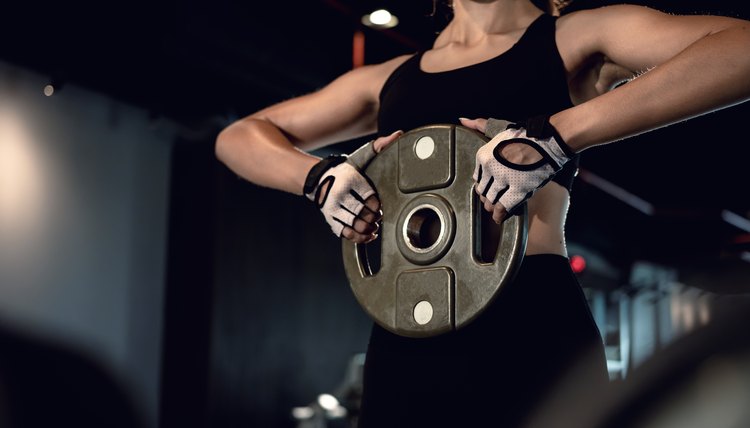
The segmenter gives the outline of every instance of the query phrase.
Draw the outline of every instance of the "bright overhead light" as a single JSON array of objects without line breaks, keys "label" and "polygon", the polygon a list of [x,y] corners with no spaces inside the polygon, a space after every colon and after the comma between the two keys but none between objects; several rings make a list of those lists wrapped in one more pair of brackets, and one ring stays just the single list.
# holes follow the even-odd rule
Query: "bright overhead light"
[{"label": "bright overhead light", "polygon": [[322,394],[318,396],[318,404],[324,409],[329,411],[334,409],[339,406],[339,402],[335,396],[328,394]]},{"label": "bright overhead light", "polygon": [[395,27],[398,23],[398,18],[392,14],[388,10],[380,9],[373,12],[362,17],[362,22],[363,24],[371,27],[380,29],[385,28],[390,28]]},{"label": "bright overhead light", "polygon": [[370,20],[373,24],[378,25],[385,25],[390,22],[392,18],[392,14],[388,11],[384,9],[380,9],[375,11],[370,14]]}]

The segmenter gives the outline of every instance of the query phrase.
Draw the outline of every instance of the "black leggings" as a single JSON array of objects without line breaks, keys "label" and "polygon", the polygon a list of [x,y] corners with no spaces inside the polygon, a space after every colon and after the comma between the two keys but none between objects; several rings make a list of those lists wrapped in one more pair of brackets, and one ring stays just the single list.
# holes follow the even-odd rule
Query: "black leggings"
[{"label": "black leggings", "polygon": [[576,277],[572,272],[567,258],[556,255],[534,255],[525,257],[516,279],[502,290],[491,306],[472,323],[458,331],[432,338],[413,339],[396,336],[376,325],[372,329],[365,365],[364,386],[359,428],[460,426],[514,427],[519,426],[552,385],[574,364],[587,356],[590,363],[588,380],[602,385],[607,382],[606,363],[602,341]]}]

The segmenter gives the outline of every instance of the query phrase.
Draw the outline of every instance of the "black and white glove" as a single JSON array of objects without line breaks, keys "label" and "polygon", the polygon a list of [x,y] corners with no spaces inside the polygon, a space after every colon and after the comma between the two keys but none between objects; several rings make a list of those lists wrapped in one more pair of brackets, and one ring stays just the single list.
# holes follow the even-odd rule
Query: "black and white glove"
[{"label": "black and white glove", "polygon": [[[574,154],[550,123],[547,116],[538,116],[530,119],[523,124],[494,119],[488,119],[485,133],[491,140],[480,148],[476,155],[476,165],[473,177],[476,183],[476,190],[494,205],[500,203],[511,216],[522,203],[531,197],[536,190],[546,184]],[[543,157],[538,161],[528,165],[512,163],[501,155],[503,148],[511,144],[525,144],[537,151]]]},{"label": "black and white glove", "polygon": [[358,149],[350,155],[332,155],[323,159],[312,168],[307,176],[303,191],[306,197],[317,205],[335,235],[340,238],[345,227],[354,227],[354,222],[364,209],[368,209],[365,205],[365,201],[371,196],[376,194],[375,188],[367,176],[362,172],[376,155],[372,141]]}]

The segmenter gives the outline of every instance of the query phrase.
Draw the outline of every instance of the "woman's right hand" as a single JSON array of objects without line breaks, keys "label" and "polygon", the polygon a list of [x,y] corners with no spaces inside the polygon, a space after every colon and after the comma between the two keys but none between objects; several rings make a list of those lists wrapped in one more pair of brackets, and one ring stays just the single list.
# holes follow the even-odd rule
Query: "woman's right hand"
[{"label": "woman's right hand", "polygon": [[404,133],[398,130],[390,135],[380,137],[359,150],[372,150],[372,153],[357,154],[360,161],[364,158],[364,163],[347,161],[339,164],[329,169],[322,174],[314,191],[306,195],[316,203],[336,236],[342,237],[356,243],[367,243],[377,238],[379,229],[379,222],[382,217],[381,203],[371,182],[362,171],[370,160]]}]

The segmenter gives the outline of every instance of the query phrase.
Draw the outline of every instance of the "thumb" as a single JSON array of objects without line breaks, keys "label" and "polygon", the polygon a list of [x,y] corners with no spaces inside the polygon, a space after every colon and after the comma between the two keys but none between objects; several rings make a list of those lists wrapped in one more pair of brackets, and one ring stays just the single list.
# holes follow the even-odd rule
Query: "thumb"
[{"label": "thumb", "polygon": [[398,130],[387,136],[380,137],[373,142],[373,146],[375,153],[379,153],[385,148],[392,143],[401,136],[405,132]]},{"label": "thumb", "polygon": [[481,118],[473,119],[463,118],[459,118],[459,122],[464,126],[468,128],[476,130],[483,133],[485,132],[487,124],[487,119]]}]

